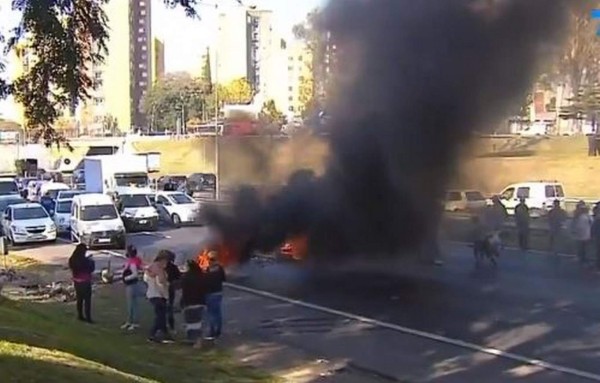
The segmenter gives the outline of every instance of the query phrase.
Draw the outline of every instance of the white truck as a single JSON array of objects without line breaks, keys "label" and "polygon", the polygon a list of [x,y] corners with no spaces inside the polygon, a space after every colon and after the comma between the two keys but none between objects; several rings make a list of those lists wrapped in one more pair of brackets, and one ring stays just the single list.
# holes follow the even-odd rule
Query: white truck
[{"label": "white truck", "polygon": [[85,189],[87,193],[96,193],[111,194],[119,187],[148,187],[148,171],[146,158],[142,156],[125,154],[116,154],[112,155],[104,155],[84,157],[84,167]]}]

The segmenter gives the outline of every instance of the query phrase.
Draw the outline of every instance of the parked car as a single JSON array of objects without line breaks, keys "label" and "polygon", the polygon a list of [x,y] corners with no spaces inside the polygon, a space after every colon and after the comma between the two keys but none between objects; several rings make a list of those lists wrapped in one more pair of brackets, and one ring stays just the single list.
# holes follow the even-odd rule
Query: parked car
[{"label": "parked car", "polygon": [[117,206],[126,229],[129,232],[144,230],[156,231],[158,228],[159,215],[150,198],[148,193],[145,189],[129,188],[131,190],[120,190],[117,198]]},{"label": "parked car", "polygon": [[186,223],[197,223],[200,215],[200,207],[199,203],[184,193],[180,192],[167,192],[163,191],[156,194],[156,207],[162,219],[172,222],[177,227]]},{"label": "parked car", "polygon": [[[18,195],[0,195],[0,212],[4,212],[8,206],[14,205],[17,204],[25,203],[28,201]],[[0,220],[0,231],[2,227]]]},{"label": "parked car", "polygon": [[89,247],[115,247],[121,249],[126,248],[126,236],[125,227],[110,196],[104,194],[94,193],[76,195],[73,199],[71,211],[71,241],[84,243]]},{"label": "parked car", "polygon": [[19,195],[20,193],[18,185],[15,179],[16,178],[8,177],[0,177],[0,195]]},{"label": "parked car", "polygon": [[526,204],[529,208],[531,217],[538,217],[546,214],[552,207],[555,200],[559,200],[564,207],[565,196],[563,184],[556,181],[535,181],[533,182],[526,182],[513,184],[506,187],[500,194],[500,198],[507,210],[508,214],[513,215],[516,206],[519,202],[520,198],[524,198]]},{"label": "parked car", "polygon": [[482,193],[476,190],[451,190],[446,193],[445,203],[444,203],[446,211],[458,212],[461,211],[467,212],[467,211],[471,212],[480,210],[486,207],[486,199]]},{"label": "parked car", "polygon": [[56,226],[58,234],[62,234],[69,233],[71,229],[71,209],[73,198],[60,198],[56,200],[55,209],[51,215]]},{"label": "parked car", "polygon": [[56,227],[49,214],[40,204],[27,202],[8,206],[5,210],[2,217],[2,227],[4,235],[7,237],[12,245],[39,242],[51,242],[56,241],[57,235]]},{"label": "parked car", "polygon": [[201,195],[205,193],[214,193],[216,188],[216,175],[209,173],[193,173],[188,177],[187,182],[187,186],[188,190],[192,197]]}]

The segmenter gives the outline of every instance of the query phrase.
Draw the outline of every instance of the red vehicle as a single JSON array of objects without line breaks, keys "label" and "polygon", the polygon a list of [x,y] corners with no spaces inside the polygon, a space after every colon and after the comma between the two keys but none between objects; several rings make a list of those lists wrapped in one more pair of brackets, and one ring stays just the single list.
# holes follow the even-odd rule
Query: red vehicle
[{"label": "red vehicle", "polygon": [[250,120],[241,120],[237,121],[233,120],[234,121],[228,121],[224,124],[223,131],[223,135],[231,136],[235,136],[254,135],[258,133],[258,122]]}]

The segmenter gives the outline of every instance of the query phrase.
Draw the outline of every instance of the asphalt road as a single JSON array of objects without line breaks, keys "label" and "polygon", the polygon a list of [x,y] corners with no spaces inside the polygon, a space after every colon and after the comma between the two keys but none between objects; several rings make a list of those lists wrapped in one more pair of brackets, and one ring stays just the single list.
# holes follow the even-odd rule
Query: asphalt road
[{"label": "asphalt road", "polygon": [[[511,250],[504,251],[497,271],[487,266],[475,270],[469,247],[453,244],[445,244],[445,265],[440,267],[399,262],[341,265],[335,271],[307,269],[298,264],[253,262],[237,272],[233,279],[235,283],[340,310],[423,331],[502,350],[593,373],[600,374],[600,366],[597,362],[600,354],[600,275],[594,271],[579,266],[573,258],[531,253],[525,254]],[[203,232],[203,228],[180,228],[151,233],[142,233],[129,236],[129,242],[137,246],[146,258],[151,257],[161,248],[173,249],[179,256],[179,261],[196,254]],[[68,245],[56,245],[62,255],[68,252]],[[43,251],[33,250],[51,257],[52,251],[50,247]]]}]

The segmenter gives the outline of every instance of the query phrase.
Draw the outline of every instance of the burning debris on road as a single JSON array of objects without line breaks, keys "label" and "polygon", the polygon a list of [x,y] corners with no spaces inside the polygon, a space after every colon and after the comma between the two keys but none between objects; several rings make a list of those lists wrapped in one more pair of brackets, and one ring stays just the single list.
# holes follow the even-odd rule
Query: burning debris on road
[{"label": "burning debris on road", "polygon": [[330,158],[324,176],[318,177],[306,170],[295,174],[286,186],[265,200],[253,189],[245,188],[234,198],[232,211],[210,213],[211,222],[222,231],[227,240],[242,244],[244,249],[273,250],[288,238],[303,234],[308,236],[311,257],[395,256],[401,251],[416,248],[437,229],[439,218],[438,203],[458,163],[460,150],[474,130],[483,130],[506,115],[511,107],[518,103],[532,84],[539,66],[560,44],[570,6],[578,6],[584,0],[496,0],[331,0],[324,13],[323,26],[332,32],[344,66],[339,74],[338,97],[329,101],[331,114]]}]

